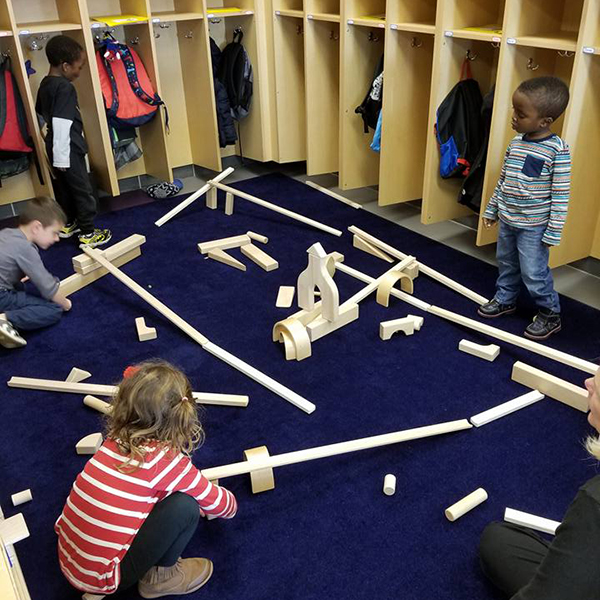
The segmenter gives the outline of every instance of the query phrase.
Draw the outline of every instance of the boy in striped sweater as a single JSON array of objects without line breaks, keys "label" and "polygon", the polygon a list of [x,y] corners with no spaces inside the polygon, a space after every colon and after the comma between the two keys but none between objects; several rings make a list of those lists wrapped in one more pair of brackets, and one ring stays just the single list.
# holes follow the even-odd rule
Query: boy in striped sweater
[{"label": "boy in striped sweater", "polygon": [[550,131],[550,126],[565,110],[569,100],[569,89],[563,81],[555,77],[537,77],[521,83],[512,96],[513,111],[512,128],[518,133],[508,146],[498,183],[483,215],[484,226],[490,228],[499,220],[497,255],[499,272],[494,299],[477,309],[480,316],[494,318],[515,312],[517,298],[522,280],[539,309],[533,321],[525,330],[524,335],[532,340],[544,340],[561,329],[559,296],[554,289],[552,275],[548,265],[549,247],[559,245],[568,210],[571,169],[570,153],[567,144],[558,136]]},{"label": "boy in striped sweater", "polygon": [[213,563],[205,558],[181,558],[181,554],[193,535],[201,514],[228,519],[234,517],[237,510],[236,498],[229,491],[208,481],[188,458],[204,437],[189,381],[182,372],[166,362],[151,361],[126,369],[108,418],[106,440],[77,477],[62,512],[55,525],[58,536],[58,553],[60,568],[70,583],[79,590],[103,595],[126,589],[137,583],[139,593],[144,599],[195,592],[208,581],[213,571]]}]

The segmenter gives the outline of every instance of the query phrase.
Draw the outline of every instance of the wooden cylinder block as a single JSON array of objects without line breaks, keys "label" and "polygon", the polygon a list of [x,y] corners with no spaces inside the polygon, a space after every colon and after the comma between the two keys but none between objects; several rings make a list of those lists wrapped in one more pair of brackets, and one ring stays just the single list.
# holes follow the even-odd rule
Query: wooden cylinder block
[{"label": "wooden cylinder block", "polygon": [[14,506],[17,506],[24,503],[32,500],[32,494],[30,488],[25,490],[11,495],[11,499]]},{"label": "wooden cylinder block", "polygon": [[383,487],[383,491],[385,495],[390,496],[395,494],[396,488],[396,477],[392,474],[386,474],[384,480]]},{"label": "wooden cylinder block", "polygon": [[462,499],[445,510],[445,515],[449,521],[454,521],[486,500],[487,500],[488,496],[487,492],[483,488],[479,488]]},{"label": "wooden cylinder block", "polygon": [[[250,472],[252,491],[254,494],[274,489],[275,486],[273,468],[266,468]],[[251,462],[255,461],[259,462],[270,457],[267,446],[261,446],[244,451],[244,460]]]}]

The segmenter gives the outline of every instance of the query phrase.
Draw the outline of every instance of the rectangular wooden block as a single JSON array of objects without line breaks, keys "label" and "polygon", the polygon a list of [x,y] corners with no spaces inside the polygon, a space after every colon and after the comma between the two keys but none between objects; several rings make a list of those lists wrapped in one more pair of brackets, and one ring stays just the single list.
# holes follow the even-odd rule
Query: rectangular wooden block
[{"label": "rectangular wooden block", "polygon": [[475,427],[479,427],[500,418],[508,415],[518,410],[544,399],[545,395],[536,390],[534,390],[523,395],[506,402],[473,416],[469,420]]},{"label": "rectangular wooden block", "polygon": [[[112,262],[121,256],[142,245],[146,240],[145,236],[138,234],[134,234],[101,252],[106,259]],[[102,267],[101,265],[86,254],[83,253],[73,257],[72,262],[75,272],[82,274],[86,274]]]},{"label": "rectangular wooden block", "polygon": [[278,262],[258,247],[251,244],[247,244],[240,247],[241,252],[255,263],[268,272],[278,268]]},{"label": "rectangular wooden block", "polygon": [[543,371],[521,362],[516,362],[513,366],[511,378],[516,382],[539,391],[549,397],[564,403],[572,407],[585,413],[589,410],[588,397],[587,391],[583,388],[575,385]]},{"label": "rectangular wooden block", "polygon": [[89,394],[94,394],[102,396],[113,396],[116,392],[117,386],[85,383],[78,383],[55,380],[40,379],[23,377],[12,377],[6,384],[10,387],[25,389],[30,389],[68,393]]},{"label": "rectangular wooden block", "polygon": [[478,344],[465,339],[462,339],[459,343],[459,350],[466,353],[483,359],[492,362],[496,359],[500,352],[500,347],[494,344],[484,345]]},{"label": "rectangular wooden block", "polygon": [[288,308],[292,306],[293,300],[295,293],[295,286],[280,286],[277,297],[276,302],[276,307],[283,308]]},{"label": "rectangular wooden block", "polygon": [[235,236],[198,243],[198,249],[202,254],[206,254],[210,251],[218,249],[225,250],[251,243],[251,240],[249,236],[244,234],[244,235]]},{"label": "rectangular wooden block", "polygon": [[144,317],[139,317],[135,319],[135,322],[138,338],[140,342],[152,340],[157,338],[156,328],[149,327],[146,325]]}]

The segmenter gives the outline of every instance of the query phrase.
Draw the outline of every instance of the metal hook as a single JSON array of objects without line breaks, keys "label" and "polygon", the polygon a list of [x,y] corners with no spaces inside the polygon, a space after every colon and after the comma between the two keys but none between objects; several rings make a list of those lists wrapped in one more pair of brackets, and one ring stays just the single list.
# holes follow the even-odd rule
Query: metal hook
[{"label": "metal hook", "polygon": [[412,38],[411,43],[411,47],[418,48],[422,47],[423,44],[421,40],[419,40],[416,36]]},{"label": "metal hook", "polygon": [[499,48],[501,47],[501,43],[499,42],[491,42],[492,47],[495,48]]},{"label": "metal hook", "polygon": [[368,37],[368,41],[373,42],[378,42],[380,38],[378,38],[380,37],[372,32],[374,31],[370,31]]},{"label": "metal hook", "polygon": [[534,64],[533,58],[529,58],[527,65],[527,69],[534,71],[538,69],[539,68],[539,64]]},{"label": "metal hook", "polygon": [[191,30],[184,34],[184,37],[187,39],[192,39],[194,36],[193,30],[192,32]]},{"label": "metal hook", "polygon": [[165,22],[161,22],[157,25],[162,29],[166,29],[170,28],[171,24],[172,23]]},{"label": "metal hook", "polygon": [[221,22],[221,19],[219,18],[211,18],[210,20],[209,18],[209,23],[213,24],[217,24]]},{"label": "metal hook", "polygon": [[330,37],[330,39],[335,41],[339,40],[339,33],[335,33],[334,30],[331,30],[330,33],[329,39]]},{"label": "metal hook", "polygon": [[297,35],[302,35],[304,33],[302,25],[297,25],[296,27],[296,31]]},{"label": "metal hook", "polygon": [[139,36],[137,36],[131,40],[130,41],[130,45],[138,45],[140,43]]},{"label": "metal hook", "polygon": [[466,60],[472,61],[476,60],[476,59],[478,55],[476,54],[472,54],[470,49],[468,49],[466,53]]},{"label": "metal hook", "polygon": [[576,53],[569,51],[562,51],[558,50],[558,55],[562,57],[571,57]]}]

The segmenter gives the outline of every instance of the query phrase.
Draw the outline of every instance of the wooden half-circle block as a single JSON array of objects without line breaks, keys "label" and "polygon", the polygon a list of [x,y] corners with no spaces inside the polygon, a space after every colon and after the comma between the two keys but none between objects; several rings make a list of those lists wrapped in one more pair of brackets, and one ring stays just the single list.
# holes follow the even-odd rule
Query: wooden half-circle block
[{"label": "wooden half-circle block", "polygon": [[293,341],[286,331],[281,331],[281,337],[283,341],[285,350],[285,354],[286,360],[294,360],[296,357],[296,351],[295,346]]},{"label": "wooden half-circle block", "polygon": [[[284,332],[294,345],[295,354],[294,358],[299,361],[311,356],[311,342],[305,326],[297,320],[293,318],[289,318],[275,324],[273,332],[273,341],[279,341],[285,343],[283,335]],[[286,348],[286,359],[291,360],[288,356],[288,352]]]},{"label": "wooden half-circle block", "polygon": [[[254,494],[274,489],[275,488],[273,469],[271,468],[266,468],[253,471],[250,472],[252,491]],[[266,446],[261,446],[255,448],[244,450],[244,459],[251,462],[266,459],[270,456]]]},{"label": "wooden half-circle block", "polygon": [[382,279],[377,289],[376,302],[385,307],[389,307],[389,297],[392,289],[397,281],[401,281],[401,290],[412,295],[413,291],[413,283],[409,276],[403,273],[395,271],[393,271],[386,274]]}]

